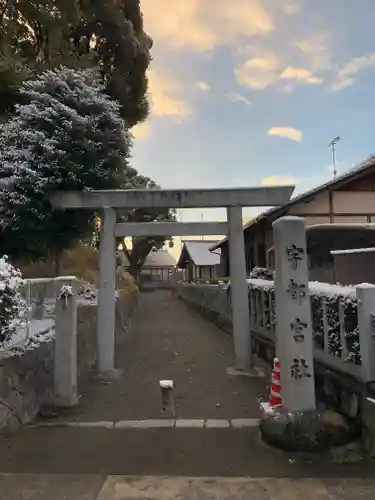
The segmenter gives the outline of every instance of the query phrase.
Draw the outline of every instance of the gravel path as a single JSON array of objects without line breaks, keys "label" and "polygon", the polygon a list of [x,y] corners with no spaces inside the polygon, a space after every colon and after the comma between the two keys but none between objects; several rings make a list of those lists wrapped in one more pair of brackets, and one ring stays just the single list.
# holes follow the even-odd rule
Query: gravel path
[{"label": "gravel path", "polygon": [[231,337],[177,299],[172,297],[165,291],[141,293],[139,305],[132,320],[130,331],[126,334],[118,332],[116,350],[116,367],[122,370],[121,379],[108,383],[99,383],[94,379],[84,388],[80,405],[63,416],[64,419],[78,419],[82,421],[95,421],[138,420],[162,417],[160,397],[159,380],[172,379],[175,385],[176,414],[178,418],[259,418],[259,397],[266,396],[264,379],[228,376],[225,370],[233,365],[233,349]]}]

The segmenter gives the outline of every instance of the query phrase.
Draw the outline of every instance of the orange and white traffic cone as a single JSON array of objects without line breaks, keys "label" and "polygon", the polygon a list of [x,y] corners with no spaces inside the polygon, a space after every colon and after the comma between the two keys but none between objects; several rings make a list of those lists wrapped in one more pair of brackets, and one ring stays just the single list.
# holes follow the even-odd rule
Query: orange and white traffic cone
[{"label": "orange and white traffic cone", "polygon": [[278,358],[275,357],[273,365],[272,378],[270,394],[269,401],[268,403],[261,403],[261,407],[264,412],[271,412],[277,407],[282,405],[281,393],[280,370],[280,362]]},{"label": "orange and white traffic cone", "polygon": [[274,358],[274,363],[272,375],[272,381],[269,401],[269,405],[271,408],[282,405],[281,393],[280,370],[280,362],[278,358]]}]

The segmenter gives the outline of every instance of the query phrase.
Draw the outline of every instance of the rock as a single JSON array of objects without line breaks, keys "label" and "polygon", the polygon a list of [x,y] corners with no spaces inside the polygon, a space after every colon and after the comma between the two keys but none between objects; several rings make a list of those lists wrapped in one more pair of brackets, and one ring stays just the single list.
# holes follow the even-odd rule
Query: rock
[{"label": "rock", "polygon": [[22,423],[15,413],[12,409],[6,406],[5,407],[2,401],[0,404],[0,435],[4,435],[17,430],[22,426]]},{"label": "rock", "polygon": [[320,415],[319,424],[320,424],[319,431],[320,434],[319,439],[323,442],[328,442],[330,446],[342,446],[354,440],[359,437],[354,427],[350,425],[344,416],[332,410],[327,410]]},{"label": "rock", "polygon": [[340,427],[348,429],[349,427],[343,415],[340,414],[332,410],[326,409],[321,415],[321,420],[324,425],[333,427],[334,428]]},{"label": "rock", "polygon": [[301,414],[295,414],[285,411],[282,407],[272,412],[265,412],[262,417],[260,425],[261,434],[264,441],[269,444],[287,451],[317,451],[321,449],[321,445],[317,439],[319,426],[318,421],[318,414],[314,411]]},{"label": "rock", "polygon": [[342,446],[358,438],[359,434],[358,430],[355,426],[350,424],[342,415],[331,410],[327,410],[322,413],[314,410],[298,413],[287,412],[281,407],[271,412],[265,412],[262,417],[260,425],[261,434],[264,441],[269,444],[288,451],[323,451],[335,446]]},{"label": "rock", "polygon": [[46,420],[54,419],[58,418],[59,414],[54,411],[47,406],[41,408],[38,414],[38,417],[42,419],[48,419]]},{"label": "rock", "polygon": [[335,447],[331,448],[330,453],[333,460],[336,463],[344,464],[345,463],[357,463],[361,462],[364,458],[363,453],[363,449],[362,445],[360,441],[355,441],[357,442],[352,442],[340,447]]},{"label": "rock", "polygon": [[341,409],[343,413],[347,415],[351,418],[355,418],[358,414],[359,410],[359,398],[357,394],[344,390],[341,393]]},{"label": "rock", "polygon": [[371,393],[371,397],[367,395],[363,397],[361,402],[362,424],[362,443],[368,457],[371,458],[375,458],[375,402],[374,395],[375,394]]},{"label": "rock", "polygon": [[375,436],[373,430],[372,430],[368,427],[364,425],[362,428],[362,434],[361,438],[362,448],[367,457],[371,459],[375,458]]}]

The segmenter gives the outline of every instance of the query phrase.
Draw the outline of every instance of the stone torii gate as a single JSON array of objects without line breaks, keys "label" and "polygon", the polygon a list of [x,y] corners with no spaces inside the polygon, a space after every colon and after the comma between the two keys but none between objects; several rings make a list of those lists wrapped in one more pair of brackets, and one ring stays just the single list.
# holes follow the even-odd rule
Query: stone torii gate
[{"label": "stone torii gate", "polygon": [[[52,206],[61,209],[102,209],[102,215],[100,233],[100,278],[98,308],[97,335],[98,371],[100,376],[106,378],[115,378],[118,374],[114,367],[115,323],[115,306],[116,236],[178,236],[209,235],[228,235],[229,249],[233,333],[236,369],[243,371],[251,370],[252,346],[248,300],[248,289],[246,279],[246,267],[243,228],[242,207],[281,206],[289,201],[295,186],[273,186],[229,189],[215,189],[165,190],[161,189],[64,192],[56,192],[51,199]],[[116,223],[116,209],[137,208],[223,208],[227,209],[227,222],[206,222],[196,223],[168,222]]]}]

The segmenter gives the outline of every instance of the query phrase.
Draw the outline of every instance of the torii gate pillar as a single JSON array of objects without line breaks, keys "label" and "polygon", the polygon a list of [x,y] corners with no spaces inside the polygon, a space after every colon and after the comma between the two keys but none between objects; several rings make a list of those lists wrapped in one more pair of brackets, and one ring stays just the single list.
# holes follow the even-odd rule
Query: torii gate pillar
[{"label": "torii gate pillar", "polygon": [[115,281],[116,277],[116,245],[115,236],[116,214],[115,210],[110,207],[104,207],[102,213],[100,231],[100,251],[99,288],[97,326],[97,369],[99,377],[104,378],[115,378],[118,374],[114,368],[115,325],[115,318],[116,298],[115,293],[116,285]]},{"label": "torii gate pillar", "polygon": [[227,207],[228,229],[229,259],[230,271],[230,283],[232,314],[233,335],[235,356],[235,368],[242,371],[247,371],[251,368],[252,360],[252,337],[250,329],[250,317],[248,295],[248,289],[246,273],[246,264],[243,225],[242,210],[242,206]]}]

